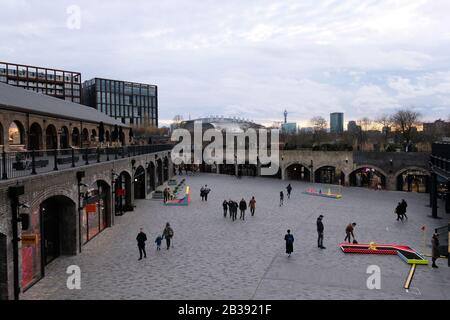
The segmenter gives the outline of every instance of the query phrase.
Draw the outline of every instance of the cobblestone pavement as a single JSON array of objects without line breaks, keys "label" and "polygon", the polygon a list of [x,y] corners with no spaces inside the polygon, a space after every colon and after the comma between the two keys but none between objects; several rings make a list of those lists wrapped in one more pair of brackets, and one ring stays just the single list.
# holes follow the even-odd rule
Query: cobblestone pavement
[{"label": "cobblestone pavement", "polygon": [[[118,218],[114,227],[105,231],[85,246],[78,256],[59,258],[47,267],[45,277],[23,295],[23,299],[348,299],[450,299],[450,270],[445,259],[437,262],[442,267],[435,271],[429,266],[419,266],[409,293],[402,288],[410,267],[396,256],[344,255],[336,245],[343,240],[345,226],[350,222],[357,222],[355,234],[360,243],[371,242],[404,244],[419,249],[424,248],[420,227],[425,224],[429,230],[447,223],[447,219],[438,221],[429,219],[428,196],[423,194],[377,191],[358,188],[344,188],[342,201],[300,194],[309,184],[293,181],[293,194],[283,207],[279,207],[279,193],[288,183],[268,178],[243,178],[238,181],[235,177],[210,174],[202,174],[186,179],[193,192],[190,207],[164,207],[161,202],[149,200],[138,201],[136,211]],[[248,212],[244,221],[224,219],[221,207],[222,200],[231,198],[238,201],[244,196],[247,201],[254,195],[258,201],[254,218]],[[175,230],[174,248],[157,252],[153,242],[168,220]],[[82,273],[81,290],[67,290],[65,268],[74,264],[80,266]],[[366,286],[368,265],[378,265],[381,269],[381,290],[369,290]],[[148,258],[139,262],[135,238],[141,226],[149,238],[147,245]],[[403,197],[408,203],[409,220],[403,224],[394,220],[393,207]],[[316,217],[324,214],[326,251],[316,248]],[[284,252],[284,235],[289,227],[295,236],[294,253],[289,259]],[[199,189],[205,183],[212,189],[207,204],[199,200]],[[431,236],[430,232],[427,236],[427,246]]]}]

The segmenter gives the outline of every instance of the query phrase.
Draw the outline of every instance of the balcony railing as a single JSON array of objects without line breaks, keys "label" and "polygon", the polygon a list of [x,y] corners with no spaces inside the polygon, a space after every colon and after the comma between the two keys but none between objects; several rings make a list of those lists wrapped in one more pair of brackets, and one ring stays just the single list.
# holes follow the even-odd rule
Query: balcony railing
[{"label": "balcony railing", "polygon": [[448,159],[432,155],[430,158],[430,161],[433,166],[434,167],[439,169],[447,173],[448,174],[450,174],[450,159]]},{"label": "balcony railing", "polygon": [[77,148],[50,150],[38,150],[14,152],[6,152],[3,150],[0,154],[0,178],[3,180],[17,178],[49,172],[85,166],[96,163],[107,162],[130,157],[164,151],[172,150],[173,145],[167,144],[159,145],[147,145],[116,147],[92,148]]}]

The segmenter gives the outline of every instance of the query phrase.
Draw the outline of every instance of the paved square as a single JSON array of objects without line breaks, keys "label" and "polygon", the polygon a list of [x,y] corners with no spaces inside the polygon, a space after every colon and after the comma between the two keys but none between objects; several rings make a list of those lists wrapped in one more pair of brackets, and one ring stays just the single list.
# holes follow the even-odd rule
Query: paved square
[{"label": "paved square", "polygon": [[[102,233],[84,247],[80,255],[72,257],[61,257],[47,267],[45,277],[23,295],[22,299],[450,299],[450,271],[445,260],[438,260],[439,270],[434,270],[429,266],[418,266],[409,294],[402,287],[410,267],[396,256],[346,255],[338,248],[338,243],[343,241],[345,226],[350,222],[357,222],[355,236],[360,243],[376,242],[404,244],[422,251],[423,243],[420,227],[425,224],[429,228],[426,241],[428,251],[432,228],[447,224],[447,219],[437,221],[429,218],[428,195],[422,194],[376,191],[358,188],[344,188],[342,201],[300,194],[310,185],[302,182],[292,182],[293,190],[291,199],[285,201],[285,206],[279,208],[279,191],[284,190],[288,182],[269,178],[243,178],[238,181],[235,177],[210,174],[202,174],[186,178],[192,190],[192,204],[188,207],[165,207],[159,201],[143,200],[137,202],[137,210],[116,219],[116,225]],[[245,221],[224,219],[221,204],[225,198],[239,201],[243,196],[247,201],[256,196],[257,204],[255,218],[247,212]],[[159,253],[153,242],[168,220],[175,230],[174,247],[167,252],[164,241]],[[67,290],[65,269],[72,264],[80,266],[82,273],[81,290]],[[368,275],[365,270],[371,265],[378,265],[381,269],[381,290],[369,290],[366,286]],[[148,258],[139,262],[135,237],[141,226],[148,236],[147,248]],[[326,251],[318,249],[316,243],[316,217],[324,214]],[[408,221],[403,224],[395,220],[393,209],[402,198],[408,202]],[[289,227],[295,236],[294,253],[290,259],[285,254],[284,235]],[[199,190],[205,183],[212,189],[207,203],[200,201]]]}]

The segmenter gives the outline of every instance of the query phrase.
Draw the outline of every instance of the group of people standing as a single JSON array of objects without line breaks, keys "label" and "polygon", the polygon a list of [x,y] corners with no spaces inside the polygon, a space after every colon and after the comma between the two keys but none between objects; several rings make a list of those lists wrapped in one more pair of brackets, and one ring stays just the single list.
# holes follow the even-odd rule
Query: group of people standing
[{"label": "group of people standing", "polygon": [[240,220],[244,220],[245,222],[245,215],[248,208],[250,208],[251,217],[252,216],[254,216],[256,208],[256,200],[254,196],[253,196],[251,200],[249,201],[248,205],[244,198],[238,203],[237,202],[230,199],[231,200],[224,200],[223,204],[222,205],[224,217],[226,219],[228,211],[231,219],[233,221],[237,220],[237,216],[238,208],[240,211]]},{"label": "group of people standing", "polygon": [[165,203],[170,200],[174,200],[172,199],[174,198],[171,192],[171,189],[168,187],[164,189],[163,193],[163,197],[164,203]]},{"label": "group of people standing", "polygon": [[206,201],[207,203],[208,199],[208,194],[210,193],[211,189],[209,189],[207,185],[203,186],[202,186],[200,190],[200,194],[202,201]]}]

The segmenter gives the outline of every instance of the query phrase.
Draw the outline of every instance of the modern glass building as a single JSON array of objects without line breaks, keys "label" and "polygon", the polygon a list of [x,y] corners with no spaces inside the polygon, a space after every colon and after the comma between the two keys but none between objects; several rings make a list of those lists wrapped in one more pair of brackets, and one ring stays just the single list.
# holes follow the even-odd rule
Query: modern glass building
[{"label": "modern glass building", "polygon": [[92,107],[118,120],[127,125],[148,126],[158,126],[158,101],[157,86],[152,85],[114,80],[97,78],[83,82],[83,96],[82,103]]},{"label": "modern glass building", "polygon": [[333,133],[337,133],[339,134],[343,133],[344,129],[344,113],[341,113],[337,112],[335,113],[331,113],[330,116],[330,132]]},{"label": "modern glass building", "polygon": [[0,82],[19,87],[58,98],[70,101],[77,103],[81,103],[81,74],[76,72],[25,65],[15,64],[4,62],[0,62]]}]

